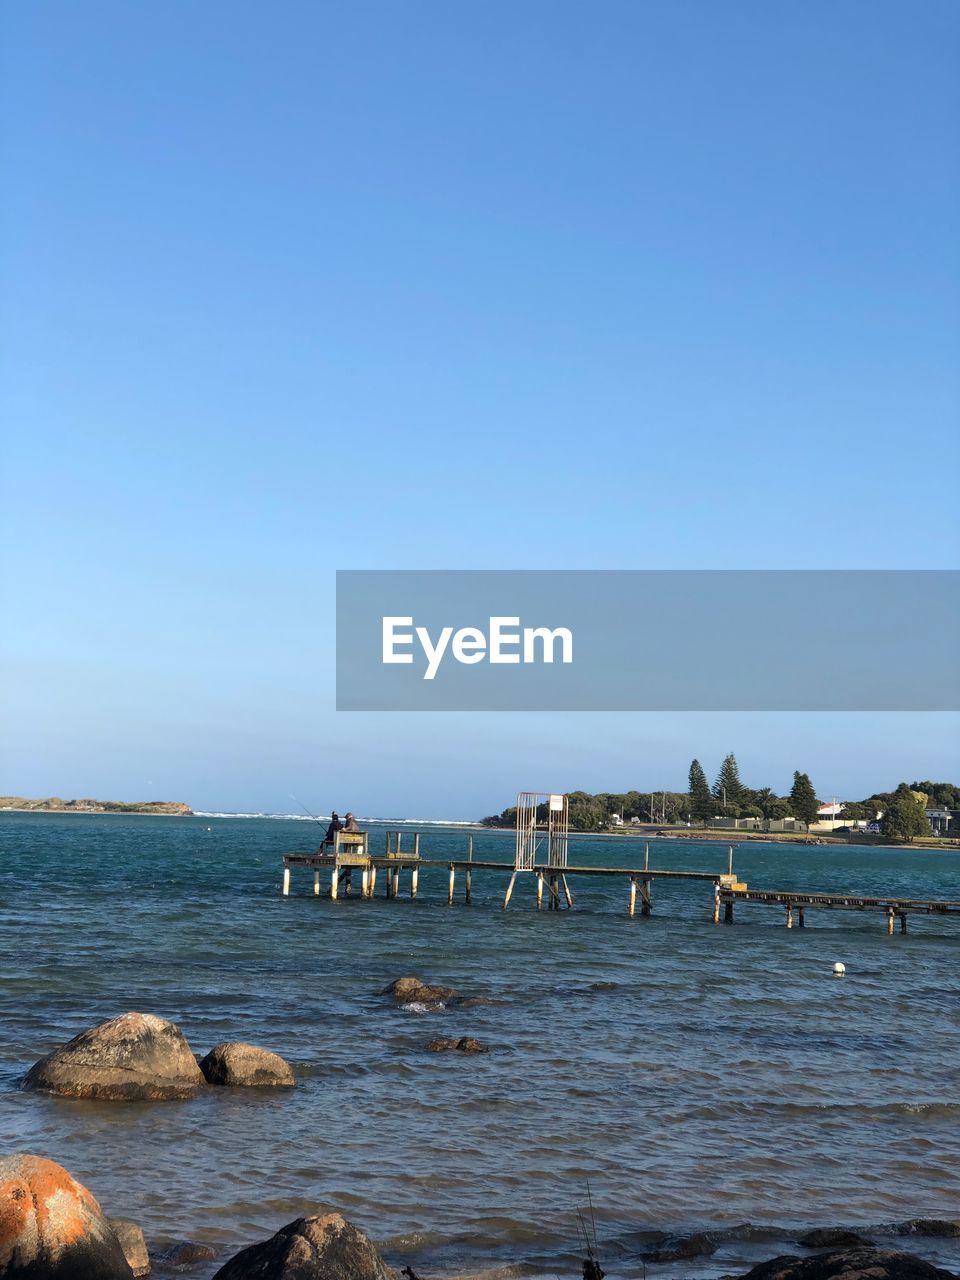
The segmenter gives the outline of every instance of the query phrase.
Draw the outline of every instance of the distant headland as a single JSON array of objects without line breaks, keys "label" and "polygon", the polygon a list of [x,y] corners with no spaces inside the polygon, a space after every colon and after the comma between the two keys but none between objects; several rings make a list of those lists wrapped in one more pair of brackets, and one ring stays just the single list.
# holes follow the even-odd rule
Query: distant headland
[{"label": "distant headland", "polygon": [[17,811],[102,814],[107,813],[183,816],[193,816],[193,810],[187,804],[180,802],[154,801],[128,802],[81,799],[64,800],[59,797],[50,797],[42,799],[29,799],[17,796],[0,796],[0,811]]}]

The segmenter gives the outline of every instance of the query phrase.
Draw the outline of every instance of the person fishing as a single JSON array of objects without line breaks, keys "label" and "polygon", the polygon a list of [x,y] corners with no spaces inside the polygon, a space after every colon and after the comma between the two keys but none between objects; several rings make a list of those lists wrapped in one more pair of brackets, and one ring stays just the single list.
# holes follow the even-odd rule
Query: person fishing
[{"label": "person fishing", "polygon": [[361,833],[361,830],[353,813],[348,811],[342,828],[345,832],[352,833]]},{"label": "person fishing", "polygon": [[[332,811],[331,819],[320,846],[320,852],[329,847],[335,846],[335,839],[338,832],[344,829],[344,824],[342,824],[336,811]],[[352,816],[348,814],[348,819]]]}]

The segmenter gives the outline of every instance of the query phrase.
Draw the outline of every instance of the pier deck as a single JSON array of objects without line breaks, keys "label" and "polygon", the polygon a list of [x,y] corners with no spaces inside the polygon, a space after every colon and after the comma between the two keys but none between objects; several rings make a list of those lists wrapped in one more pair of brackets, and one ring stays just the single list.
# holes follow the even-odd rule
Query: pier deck
[{"label": "pier deck", "polygon": [[683,870],[649,866],[649,844],[645,845],[643,866],[626,867],[544,864],[518,868],[513,862],[473,859],[473,835],[467,837],[467,857],[421,857],[419,832],[413,835],[412,849],[403,850],[400,833],[388,834],[384,854],[370,854],[366,837],[353,837],[353,843],[338,843],[335,851],[291,852],[283,854],[283,895],[289,895],[292,869],[312,870],[314,895],[321,894],[321,872],[330,872],[330,897],[336,899],[340,893],[351,894],[355,874],[360,878],[360,897],[373,898],[378,877],[383,874],[386,899],[399,897],[401,873],[409,877],[410,898],[418,898],[420,869],[447,869],[447,904],[454,905],[457,876],[463,874],[465,903],[471,902],[474,873],[496,873],[509,878],[502,906],[508,907],[519,876],[530,876],[535,884],[537,910],[542,909],[545,895],[550,910],[574,905],[568,879],[577,877],[622,878],[627,890],[627,914],[633,918],[639,901],[641,915],[652,915],[652,885],[655,880],[705,882],[712,885],[710,912],[713,923],[733,923],[735,905],[775,906],[784,910],[786,927],[805,927],[808,910],[839,910],[882,913],[886,918],[887,932],[892,934],[899,919],[901,932],[906,933],[908,915],[960,916],[960,900],[913,899],[892,895],[843,894],[752,888],[738,880],[733,870],[733,845],[728,848],[727,870]]},{"label": "pier deck", "polygon": [[898,896],[816,893],[788,890],[765,890],[742,887],[723,887],[720,891],[720,900],[731,913],[735,903],[751,903],[778,906],[785,910],[787,928],[793,927],[795,910],[799,927],[805,927],[805,913],[808,908],[882,913],[886,915],[888,933],[894,933],[894,921],[899,918],[901,932],[907,932],[907,918],[909,914],[932,915],[960,915],[960,900],[911,899]]}]

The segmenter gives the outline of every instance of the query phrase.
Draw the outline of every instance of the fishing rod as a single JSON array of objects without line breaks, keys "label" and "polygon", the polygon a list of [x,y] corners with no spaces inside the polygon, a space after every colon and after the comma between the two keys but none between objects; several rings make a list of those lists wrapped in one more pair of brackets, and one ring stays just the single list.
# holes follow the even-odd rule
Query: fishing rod
[{"label": "fishing rod", "polygon": [[316,822],[323,825],[323,820],[322,820],[311,812],[293,793],[289,793],[291,797],[295,802],[304,812],[309,817]]}]

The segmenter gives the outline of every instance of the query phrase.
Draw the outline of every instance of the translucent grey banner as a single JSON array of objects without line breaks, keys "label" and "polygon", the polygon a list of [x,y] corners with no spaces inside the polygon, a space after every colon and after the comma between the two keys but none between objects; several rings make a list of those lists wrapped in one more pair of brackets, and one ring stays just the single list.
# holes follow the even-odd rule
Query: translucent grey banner
[{"label": "translucent grey banner", "polygon": [[337,574],[337,709],[346,711],[649,710],[830,710],[957,711],[960,707],[960,570],[929,571],[342,571]]}]

